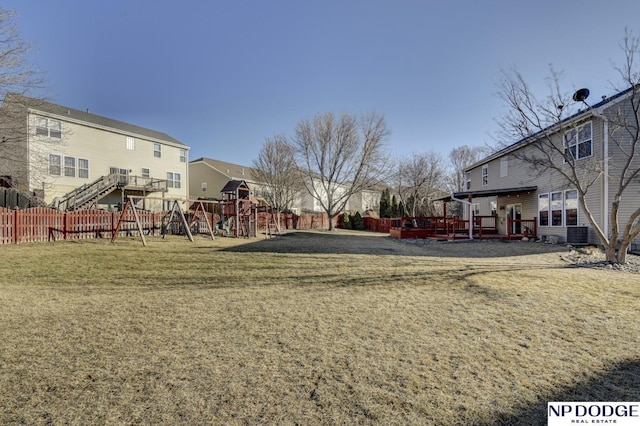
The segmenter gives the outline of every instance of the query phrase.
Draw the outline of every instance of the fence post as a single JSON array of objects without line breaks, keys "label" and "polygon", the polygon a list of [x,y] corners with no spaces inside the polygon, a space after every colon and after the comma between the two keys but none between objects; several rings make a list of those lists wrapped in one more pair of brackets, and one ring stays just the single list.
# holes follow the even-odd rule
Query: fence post
[{"label": "fence post", "polygon": [[11,229],[12,227],[13,235],[13,243],[17,245],[18,239],[18,231],[17,227],[18,219],[18,210],[14,208],[13,213],[13,223]]}]

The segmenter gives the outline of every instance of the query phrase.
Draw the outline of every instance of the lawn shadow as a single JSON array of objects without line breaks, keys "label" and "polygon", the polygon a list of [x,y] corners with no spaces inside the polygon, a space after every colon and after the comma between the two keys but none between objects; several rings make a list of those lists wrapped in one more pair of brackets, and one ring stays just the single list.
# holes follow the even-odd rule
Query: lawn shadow
[{"label": "lawn shadow", "polygon": [[569,252],[568,248],[562,245],[549,245],[531,242],[511,241],[483,241],[479,240],[448,242],[407,241],[394,239],[385,234],[367,232],[315,231],[295,231],[276,238],[262,238],[237,246],[222,249],[221,251],[247,253],[331,254],[381,255],[443,257],[466,258],[491,258],[509,256],[526,256],[534,254]]},{"label": "lawn shadow", "polygon": [[548,400],[540,400],[518,410],[514,413],[499,413],[495,422],[478,424],[478,426],[503,425],[538,425],[547,424],[547,402],[631,402],[640,401],[640,360],[637,359],[619,363],[605,373],[597,375],[586,381],[581,382],[572,387],[565,388],[551,394]]}]

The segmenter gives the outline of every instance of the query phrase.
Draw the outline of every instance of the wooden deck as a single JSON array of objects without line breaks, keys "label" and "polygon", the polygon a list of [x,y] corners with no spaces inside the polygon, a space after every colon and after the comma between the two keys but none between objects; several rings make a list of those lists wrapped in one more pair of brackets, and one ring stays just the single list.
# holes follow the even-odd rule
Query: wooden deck
[{"label": "wooden deck", "polygon": [[[405,217],[393,219],[389,233],[392,238],[405,239],[425,239],[447,241],[469,239],[469,221],[455,218],[432,217],[428,218],[421,217],[417,218]],[[484,240],[519,240],[525,237],[530,238],[537,238],[536,218],[524,220],[516,220],[508,219],[506,229],[515,231],[504,234],[499,233],[496,224],[497,217],[493,216],[474,216],[473,239]]]}]

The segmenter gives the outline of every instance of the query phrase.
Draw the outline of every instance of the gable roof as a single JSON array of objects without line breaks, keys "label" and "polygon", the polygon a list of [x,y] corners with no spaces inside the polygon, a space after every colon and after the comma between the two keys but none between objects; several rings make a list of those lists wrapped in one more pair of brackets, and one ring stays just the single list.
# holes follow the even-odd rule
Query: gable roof
[{"label": "gable roof", "polygon": [[188,146],[165,133],[109,118],[59,105],[39,99],[31,98],[15,93],[10,93],[6,95],[4,102],[19,105],[29,109],[61,117],[61,119],[67,118],[71,121],[89,123],[99,127],[104,127],[120,131],[126,134],[138,135],[148,138],[184,146],[186,149]]},{"label": "gable roof", "polygon": [[254,175],[254,170],[253,168],[240,165],[204,157],[190,161],[190,164],[201,162],[216,170],[230,179],[242,179],[255,182]]},{"label": "gable roof", "polygon": [[235,193],[238,189],[242,189],[249,190],[249,186],[247,184],[244,180],[231,180],[221,189],[220,193]]},{"label": "gable roof", "polygon": [[[466,172],[485,164],[497,158],[499,158],[536,140],[540,135],[549,130],[568,122],[576,120],[580,117],[584,116],[585,117],[592,115],[593,111],[610,104],[616,103],[635,88],[633,86],[590,106],[584,110],[580,110],[572,115],[533,134],[520,139],[516,142],[501,149],[473,164],[465,168],[464,171]],[[636,86],[636,90],[640,87]]]}]

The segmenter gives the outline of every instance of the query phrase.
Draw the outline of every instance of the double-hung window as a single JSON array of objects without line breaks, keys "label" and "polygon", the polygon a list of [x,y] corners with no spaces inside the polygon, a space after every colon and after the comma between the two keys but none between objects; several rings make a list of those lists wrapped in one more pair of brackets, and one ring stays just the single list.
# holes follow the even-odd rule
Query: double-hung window
[{"label": "double-hung window", "polygon": [[538,220],[540,226],[549,226],[549,193],[540,194],[538,200]]},{"label": "double-hung window", "polygon": [[159,158],[161,158],[161,144],[159,143],[154,143],[153,147],[153,151],[154,157]]},{"label": "double-hung window", "polygon": [[179,157],[180,162],[186,162],[187,160],[187,150],[185,149],[180,149],[180,159]]},{"label": "double-hung window", "polygon": [[488,165],[483,165],[482,168],[482,185],[484,186],[488,185]]},{"label": "double-hung window", "polygon": [[551,192],[551,226],[562,226],[563,220],[563,192]]},{"label": "double-hung window", "polygon": [[78,158],[78,177],[88,179],[89,177],[89,160],[87,159]]},{"label": "double-hung window", "polygon": [[578,225],[578,194],[577,190],[566,190],[564,194],[565,196],[565,226],[574,226]]},{"label": "double-hung window", "polygon": [[471,174],[470,172],[466,172],[465,175],[465,188],[466,190],[470,190],[471,188]]},{"label": "double-hung window", "polygon": [[36,134],[41,136],[45,136],[53,138],[60,139],[61,137],[61,121],[52,119],[44,117],[37,116],[35,121],[36,125]]},{"label": "double-hung window", "polygon": [[181,188],[181,177],[180,173],[172,172],[167,172],[167,187],[170,188]]},{"label": "double-hung window", "polygon": [[574,160],[577,160],[591,156],[593,148],[592,137],[592,123],[588,122],[569,131],[564,134],[564,144],[565,162],[570,162]]},{"label": "double-hung window", "polygon": [[69,177],[75,177],[76,173],[76,161],[75,157],[64,156],[64,176]]},{"label": "double-hung window", "polygon": [[49,157],[49,174],[51,175],[60,176],[62,168],[61,167],[62,163],[62,159],[61,155],[55,154],[50,154]]}]

